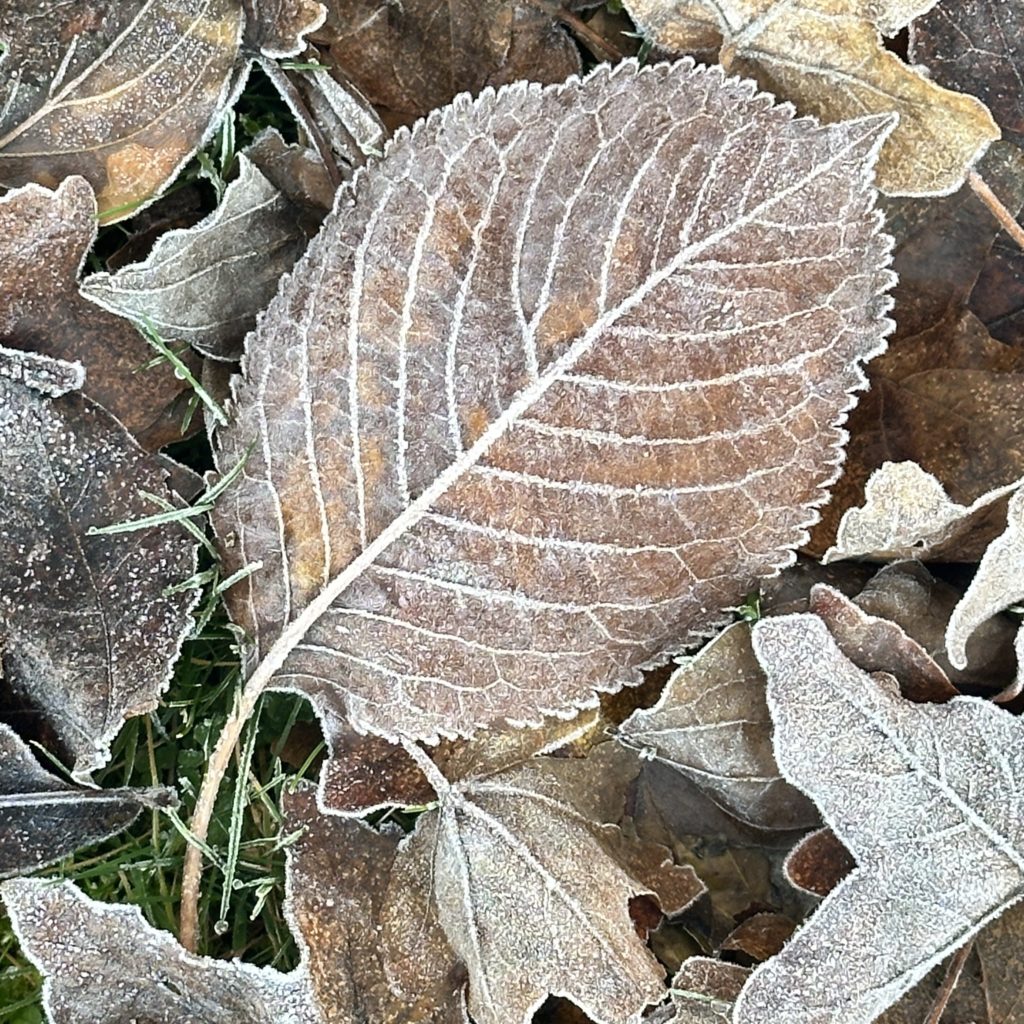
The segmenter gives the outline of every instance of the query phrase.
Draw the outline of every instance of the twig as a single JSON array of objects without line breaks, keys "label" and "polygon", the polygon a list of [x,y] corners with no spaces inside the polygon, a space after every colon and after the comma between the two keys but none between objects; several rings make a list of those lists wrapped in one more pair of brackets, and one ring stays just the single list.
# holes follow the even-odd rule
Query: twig
[{"label": "twig", "polygon": [[341,184],[343,179],[334,157],[332,149],[297,88],[288,75],[274,60],[261,56],[258,60],[260,67],[280,93],[312,142],[326,169],[332,185],[336,190]]},{"label": "twig", "polygon": [[1002,227],[1020,247],[1024,250],[1024,230],[1021,226],[984,180],[977,172],[972,170],[968,175],[968,183],[977,196],[982,200]]},{"label": "twig", "polygon": [[950,962],[941,986],[923,1024],[939,1024],[954,990],[958,984],[961,974],[974,945],[973,938],[957,952]]},{"label": "twig", "polygon": [[615,62],[622,60],[625,54],[612,43],[593,30],[582,18],[567,10],[559,3],[548,0],[530,0],[533,6],[543,11],[564,25],[586,45],[601,60]]}]

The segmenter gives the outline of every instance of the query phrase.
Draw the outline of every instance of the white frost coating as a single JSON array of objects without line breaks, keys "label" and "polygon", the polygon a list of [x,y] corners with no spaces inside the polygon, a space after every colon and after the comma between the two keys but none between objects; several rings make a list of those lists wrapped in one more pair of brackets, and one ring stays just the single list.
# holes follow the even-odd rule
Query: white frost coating
[{"label": "white frost coating", "polygon": [[755,971],[736,1004],[734,1024],[869,1024],[938,963],[1024,894],[1024,723],[985,700],[962,696],[942,705],[911,704],[845,659],[822,621],[812,614],[763,619],[754,628],[754,649],[768,677],[768,700],[775,726],[775,756],[785,776],[814,799],[826,820],[859,865],[826,899],[782,951]]}]

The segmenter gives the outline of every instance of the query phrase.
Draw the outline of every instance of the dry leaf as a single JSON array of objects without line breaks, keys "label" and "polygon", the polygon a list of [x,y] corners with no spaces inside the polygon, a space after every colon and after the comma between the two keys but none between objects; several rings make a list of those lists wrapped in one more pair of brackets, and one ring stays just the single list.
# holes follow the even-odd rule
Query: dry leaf
[{"label": "dry leaf", "polygon": [[854,859],[830,828],[823,828],[807,834],[788,854],[784,863],[784,870],[787,880],[794,886],[808,893],[822,897],[827,896],[856,866]]},{"label": "dry leaf", "polygon": [[382,3],[378,0],[329,0],[328,22],[314,38],[329,49],[330,57],[368,99],[379,108],[391,125],[407,123],[449,102],[460,92],[478,93],[487,85],[495,86],[523,79],[548,83],[560,82],[581,70],[581,60],[575,45],[550,14],[529,0],[403,0],[402,4]]},{"label": "dry leaf", "polygon": [[1024,83],[1020,71],[1024,58],[1024,11],[1019,4],[1002,0],[944,0],[925,10],[910,26],[910,59],[925,64],[935,81],[946,87],[963,91],[978,97],[990,108],[1006,139],[1019,145],[1024,143]]},{"label": "dry leaf", "polygon": [[[384,945],[408,987],[409,965],[437,944],[424,939],[422,930],[436,921],[469,972],[469,1014],[480,1024],[526,1024],[549,993],[572,999],[598,1024],[637,1022],[644,1007],[663,997],[662,969],[633,931],[628,904],[632,896],[664,892],[672,910],[680,909],[704,890],[691,869],[673,866],[663,849],[652,850],[591,813],[609,786],[596,780],[594,762],[562,758],[533,758],[494,774],[469,775],[450,783],[420,751],[415,754],[438,794],[438,808],[420,816],[414,833],[402,842],[382,916]],[[419,903],[409,896],[419,888]]]},{"label": "dry leaf", "polygon": [[60,860],[74,851],[120,832],[135,820],[144,807],[171,806],[175,803],[173,791],[164,789],[91,789],[69,785],[41,767],[29,748],[8,726],[0,723],[0,877],[29,872]]},{"label": "dry leaf", "polygon": [[97,308],[78,294],[77,275],[96,234],[96,204],[89,185],[80,178],[71,178],[53,193],[32,184],[0,198],[0,335],[5,345],[83,364],[86,370],[85,393],[119,419],[144,447],[154,450],[180,437],[187,387],[165,363],[142,371],[155,353],[132,325]]},{"label": "dry leaf", "polygon": [[114,273],[95,273],[84,279],[80,292],[90,301],[143,327],[151,325],[165,342],[185,342],[212,358],[234,360],[241,356],[243,339],[276,291],[280,278],[291,269],[309,240],[300,228],[298,209],[269,182],[244,153],[239,155],[239,177],[228,185],[220,205],[198,225],[162,234],[146,261],[121,268]]},{"label": "dry leaf", "polygon": [[254,641],[246,664],[279,687],[308,694],[324,717],[348,718],[358,730],[429,739],[507,722],[523,724],[593,702],[593,692],[627,685],[668,645],[685,646],[743,597],[755,579],[788,563],[837,468],[841,420],[863,378],[858,363],[879,350],[886,330],[887,238],[879,235],[869,170],[888,123],[878,119],[821,128],[753,95],[753,86],[686,63],[644,68],[629,62],[557,88],[516,86],[457,104],[396,138],[385,159],[360,174],[351,205],[340,206],[252,334],[231,425],[217,432],[217,463],[229,468],[259,439],[239,479],[213,512],[226,573],[259,559],[264,567],[228,592],[230,614]]},{"label": "dry leaf", "polygon": [[198,594],[165,591],[194,573],[197,544],[178,525],[166,524],[114,535],[91,536],[88,530],[156,513],[160,509],[139,495],[144,490],[174,502],[165,461],[145,453],[110,415],[77,394],[51,399],[0,375],[0,504],[5,525],[0,534],[0,631],[3,673],[10,684],[44,712],[73,758],[76,777],[107,763],[110,742],[127,717],[151,710],[166,685],[185,634],[192,625],[190,611]]},{"label": "dry leaf", "polygon": [[943,705],[912,704],[844,658],[822,621],[811,614],[761,620],[754,629],[754,648],[769,678],[768,699],[775,725],[776,758],[787,778],[814,798],[826,821],[856,858],[858,868],[835,888],[779,955],[756,969],[736,1004],[735,1024],[869,1024],[941,960],[1024,894],[1024,839],[1017,807],[1024,768],[1024,727],[1019,720],[980,698],[959,697]]},{"label": "dry leaf", "polygon": [[[946,647],[951,663],[961,670],[967,666],[967,642],[982,624],[1001,611],[1024,600],[1024,488],[1011,495],[1007,510],[1006,530],[989,545],[981,560],[974,578],[965,594],[952,613],[946,635]],[[1017,679],[997,699],[1011,699],[1024,689],[1024,663],[1020,656],[1024,651],[1024,627],[1017,638],[1018,658]]]},{"label": "dry leaf", "polygon": [[1005,521],[1006,499],[1018,486],[1018,481],[984,494],[968,507],[951,500],[937,479],[914,462],[886,463],[872,475],[865,486],[864,506],[847,510],[840,521],[835,543],[824,556],[825,562],[846,558],[951,560],[971,562],[977,559]]},{"label": "dry leaf", "polygon": [[747,968],[704,957],[691,957],[683,962],[672,983],[672,1002],[676,1014],[669,1019],[669,1024],[720,1024],[729,1021],[732,1006],[750,972]]},{"label": "dry leaf", "polygon": [[[779,952],[791,936],[796,926],[795,922],[785,915],[772,912],[763,912],[744,919],[723,941],[721,948],[723,952],[734,953],[734,959],[742,959],[743,964],[763,962]],[[735,957],[737,953],[742,954],[746,959]]]},{"label": "dry leaf", "polygon": [[892,195],[944,195],[962,186],[968,169],[1001,134],[984,105],[976,98],[941,88],[885,48],[879,29],[891,35],[932,3],[895,0],[658,0],[625,0],[626,7],[657,46],[680,44],[702,51],[716,29],[723,36],[719,59],[729,72],[755,77],[763,88],[795,103],[799,110],[832,121],[875,113],[899,112],[900,120],[881,153],[877,170],[879,188]]},{"label": "dry leaf", "polygon": [[304,46],[303,35],[322,24],[326,11],[316,0],[260,0],[247,6],[253,17],[247,24],[241,0],[44,0],[34,4],[8,4],[0,14],[0,175],[0,184],[10,187],[35,182],[54,188],[70,175],[84,175],[96,191],[102,221],[109,223],[133,214],[156,197],[206,139],[244,84],[250,57],[259,52],[275,57],[296,55]]},{"label": "dry leaf", "polygon": [[750,645],[750,627],[746,622],[732,625],[673,673],[657,706],[636,712],[619,728],[616,738],[645,758],[656,758],[692,780],[725,810],[757,828],[792,829],[816,824],[819,818],[813,805],[783,779],[775,764],[771,746],[771,720],[763,697],[764,677]]},{"label": "dry leaf", "polygon": [[[301,836],[288,850],[288,917],[297,935],[301,936],[312,989],[323,1013],[323,1024],[356,1024],[360,1021],[402,1024],[468,1024],[464,1006],[464,977],[441,935],[439,942],[420,950],[421,959],[430,960],[437,970],[408,1000],[396,993],[385,975],[378,919],[400,836],[383,835],[354,820],[321,814],[317,809],[312,789],[306,788],[286,798],[287,829],[303,829]],[[406,922],[407,929],[414,930],[419,924],[412,916]]]},{"label": "dry leaf", "polygon": [[326,1024],[317,1009],[305,968],[286,974],[240,962],[222,961],[188,954],[169,933],[158,931],[146,923],[137,907],[99,903],[86,897],[70,882],[21,879],[3,883],[0,892],[24,953],[44,975],[43,1005],[50,1024],[243,1024]]}]

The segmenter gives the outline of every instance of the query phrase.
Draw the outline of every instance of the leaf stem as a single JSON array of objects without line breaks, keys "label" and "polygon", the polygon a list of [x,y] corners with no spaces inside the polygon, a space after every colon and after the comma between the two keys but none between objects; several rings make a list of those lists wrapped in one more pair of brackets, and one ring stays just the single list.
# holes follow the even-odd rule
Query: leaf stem
[{"label": "leaf stem", "polygon": [[937,994],[924,1024],[939,1024],[954,990],[958,984],[961,974],[974,945],[973,938],[959,949],[950,962],[941,986]]},{"label": "leaf stem", "polygon": [[979,174],[973,170],[968,173],[968,182],[973,191],[985,204],[1001,226],[1020,247],[1024,250],[1024,230],[1011,213]]}]

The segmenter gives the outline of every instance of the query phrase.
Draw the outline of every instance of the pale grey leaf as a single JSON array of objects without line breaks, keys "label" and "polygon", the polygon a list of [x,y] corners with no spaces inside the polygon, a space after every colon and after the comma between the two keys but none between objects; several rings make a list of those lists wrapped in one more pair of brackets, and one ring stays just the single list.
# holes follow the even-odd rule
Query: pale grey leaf
[{"label": "pale grey leaf", "polygon": [[641,752],[641,757],[656,757],[692,780],[720,806],[743,821],[760,828],[786,829],[810,826],[819,820],[813,804],[782,778],[772,754],[771,719],[764,698],[765,678],[751,648],[749,624],[736,622],[673,673],[657,705],[634,712],[616,734],[620,742]]},{"label": "pale grey leaf", "polygon": [[43,769],[30,750],[12,729],[0,722],[0,878],[34,870],[57,861],[78,849],[115,834],[128,826],[146,806],[172,806],[175,801],[173,791],[164,789],[91,789],[70,785]]},{"label": "pale grey leaf", "polygon": [[[304,967],[287,974],[237,961],[216,960],[187,953],[170,934],[155,929],[144,920],[137,907],[99,903],[86,897],[71,882],[19,879],[2,884],[0,891],[24,952],[44,975],[43,1004],[51,1024],[303,1024],[325,1024],[317,1008]],[[357,1024],[355,1017],[343,1024]]]},{"label": "pale grey leaf", "polygon": [[1024,894],[1024,817],[1021,806],[1024,775],[1024,727],[1020,720],[984,700],[963,696],[941,705],[912,704],[847,660],[817,616],[797,615],[763,620],[754,629],[754,648],[768,676],[768,699],[775,725],[776,758],[786,777],[814,799],[828,824],[857,860],[857,868],[835,888],[780,954],[756,969],[737,1002],[734,1024],[869,1024],[941,960]]},{"label": "pale grey leaf", "polygon": [[257,315],[272,299],[281,277],[290,270],[306,246],[307,237],[300,229],[296,209],[243,153],[239,155],[239,177],[228,185],[220,206],[196,226],[162,234],[146,261],[89,276],[81,283],[81,293],[99,306],[134,321],[140,327],[152,326],[164,341],[186,342],[212,358],[234,360],[240,357],[244,335],[255,325]]},{"label": "pale grey leaf", "polygon": [[947,653],[953,665],[962,670],[967,664],[966,643],[980,625],[999,612],[1024,599],[1024,489],[1019,489],[1011,496],[1007,509],[1006,528],[1002,535],[992,541],[982,558],[971,584],[951,616],[946,635]]},{"label": "pale grey leaf", "polygon": [[43,711],[74,760],[75,775],[82,776],[107,762],[110,742],[127,717],[152,710],[167,682],[184,637],[190,627],[195,592],[168,594],[165,589],[194,573],[197,545],[179,525],[167,524],[115,535],[90,535],[90,529],[147,516],[159,510],[139,494],[145,490],[175,502],[164,461],[143,451],[113,417],[77,393],[50,400],[24,385],[0,378],[0,511],[4,525],[0,533],[0,630],[3,672],[10,684]]},{"label": "pale grey leaf", "polygon": [[363,170],[251,336],[231,424],[217,433],[217,465],[228,469],[258,440],[241,478],[213,512],[226,572],[259,560],[264,566],[228,593],[231,615],[253,640],[246,666],[365,731],[430,739],[506,722],[524,724],[593,703],[595,693],[638,681],[641,667],[703,634],[762,577],[789,563],[837,471],[844,415],[864,379],[858,363],[879,351],[887,330],[888,238],[880,233],[870,169],[890,123],[878,118],[825,127],[798,119],[747,84],[686,62],[642,68],[629,62],[547,90],[522,84],[457,102],[393,140],[384,159]]}]

